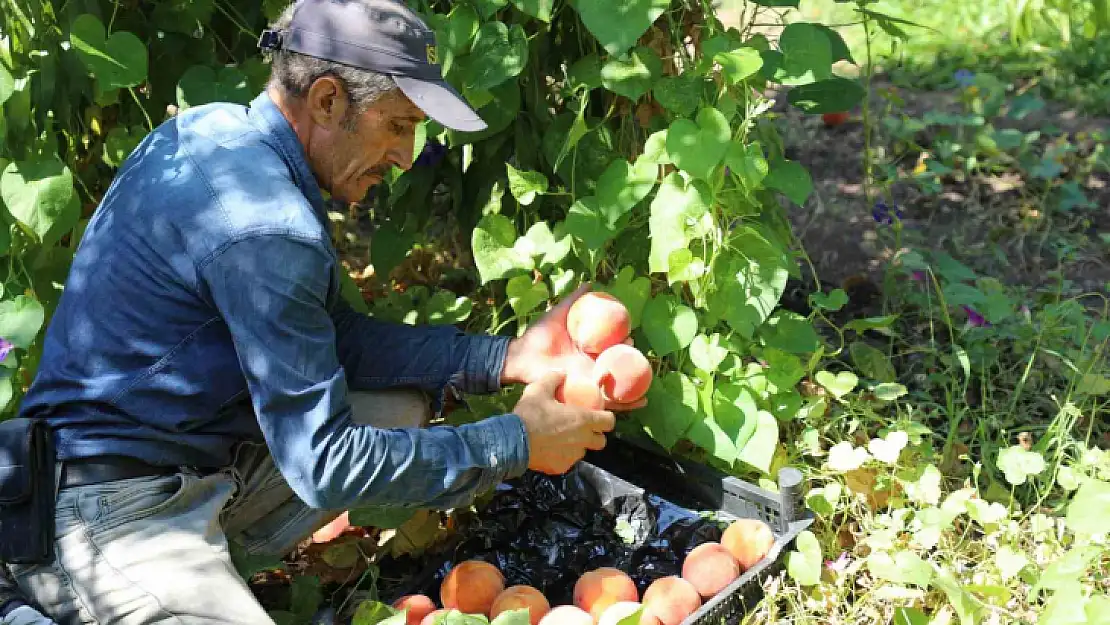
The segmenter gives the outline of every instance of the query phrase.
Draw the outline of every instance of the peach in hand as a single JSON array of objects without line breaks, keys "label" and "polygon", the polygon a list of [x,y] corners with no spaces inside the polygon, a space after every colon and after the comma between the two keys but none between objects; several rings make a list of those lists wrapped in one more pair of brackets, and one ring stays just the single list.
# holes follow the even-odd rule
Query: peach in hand
[{"label": "peach in hand", "polygon": [[619,299],[609,293],[592,291],[584,294],[575,301],[568,312],[567,329],[572,341],[584,352],[591,355],[599,354],[606,349],[625,340],[631,332],[631,317],[628,310]]}]

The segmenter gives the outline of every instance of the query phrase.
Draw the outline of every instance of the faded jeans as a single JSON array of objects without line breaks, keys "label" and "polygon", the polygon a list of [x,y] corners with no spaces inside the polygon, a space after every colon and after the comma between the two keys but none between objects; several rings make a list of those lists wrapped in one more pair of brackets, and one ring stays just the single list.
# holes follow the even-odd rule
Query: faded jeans
[{"label": "faded jeans", "polygon": [[[132,479],[68,489],[58,493],[56,515],[56,559],[51,565],[7,565],[21,590],[60,625],[87,624],[212,623],[273,624],[231,562],[228,540],[234,541],[249,555],[285,555],[315,531],[343,512],[310,509],[294,494],[276,468],[265,444],[239,443],[232,466],[204,476],[183,468],[176,475]],[[355,422],[383,428],[421,427],[430,416],[429,404],[419,391],[391,390],[350,395]]]}]

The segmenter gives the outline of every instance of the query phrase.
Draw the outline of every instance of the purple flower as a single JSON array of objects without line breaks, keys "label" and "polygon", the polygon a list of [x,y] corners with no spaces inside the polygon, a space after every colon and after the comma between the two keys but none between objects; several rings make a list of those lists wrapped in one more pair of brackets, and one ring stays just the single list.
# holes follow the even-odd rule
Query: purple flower
[{"label": "purple flower", "polygon": [[447,147],[434,140],[430,139],[426,141],[422,151],[413,164],[414,167],[428,167],[437,165],[443,158],[447,151]]},{"label": "purple flower", "polygon": [[922,271],[918,270],[912,272],[911,276],[911,280],[918,282],[926,282],[926,274]]},{"label": "purple flower", "polygon": [[839,573],[844,572],[850,563],[850,559],[847,552],[842,552],[836,561],[826,561],[825,566],[830,570]]},{"label": "purple flower", "polygon": [[975,327],[989,327],[991,324],[979,313],[969,306],[965,305],[961,306],[967,315],[969,324]]},{"label": "purple flower", "polygon": [[878,223],[883,224],[893,224],[895,217],[900,220],[903,218],[903,212],[901,208],[896,205],[893,208],[893,215],[889,206],[885,202],[877,201],[874,206],[872,212],[873,219]]},{"label": "purple flower", "polygon": [[966,88],[974,84],[975,80],[975,74],[967,69],[958,69],[953,76],[954,80],[962,87]]},{"label": "purple flower", "polygon": [[0,338],[0,362],[4,361],[14,346],[11,342],[3,338]]}]

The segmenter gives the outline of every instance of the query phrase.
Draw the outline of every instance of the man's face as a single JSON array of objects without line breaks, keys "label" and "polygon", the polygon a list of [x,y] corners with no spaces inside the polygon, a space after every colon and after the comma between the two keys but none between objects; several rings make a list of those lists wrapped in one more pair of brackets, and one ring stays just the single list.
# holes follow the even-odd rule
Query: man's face
[{"label": "man's face", "polygon": [[381,182],[393,165],[408,170],[412,164],[415,128],[426,116],[399,89],[375,101],[367,110],[360,113],[347,104],[345,94],[341,92],[328,102],[330,110],[327,114],[314,115],[318,122],[323,121],[311,142],[309,156],[321,185],[335,198],[343,202],[356,202],[363,199],[371,187]]}]

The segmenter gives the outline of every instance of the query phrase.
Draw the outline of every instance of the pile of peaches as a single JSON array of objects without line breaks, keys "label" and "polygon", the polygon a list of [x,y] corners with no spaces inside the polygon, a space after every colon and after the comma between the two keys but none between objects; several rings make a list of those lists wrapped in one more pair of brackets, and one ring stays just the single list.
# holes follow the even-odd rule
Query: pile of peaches
[{"label": "pile of peaches", "polygon": [[731,523],[723,533],[720,542],[705,542],[692,549],[683,561],[681,574],[662,577],[651,582],[641,596],[632,578],[618,568],[602,567],[585,572],[574,583],[572,604],[552,606],[543,593],[530,585],[505,586],[505,578],[496,566],[481,560],[465,560],[450,569],[440,587],[440,608],[428,596],[418,594],[402,596],[393,603],[392,608],[406,611],[407,625],[437,625],[438,618],[453,610],[472,615],[483,615],[491,621],[505,611],[527,609],[531,625],[615,625],[640,611],[638,625],[677,625],[698,610],[704,602],[718,594],[747,570],[765,558],[774,542],[774,536],[768,524],[756,519],[741,519]]}]

